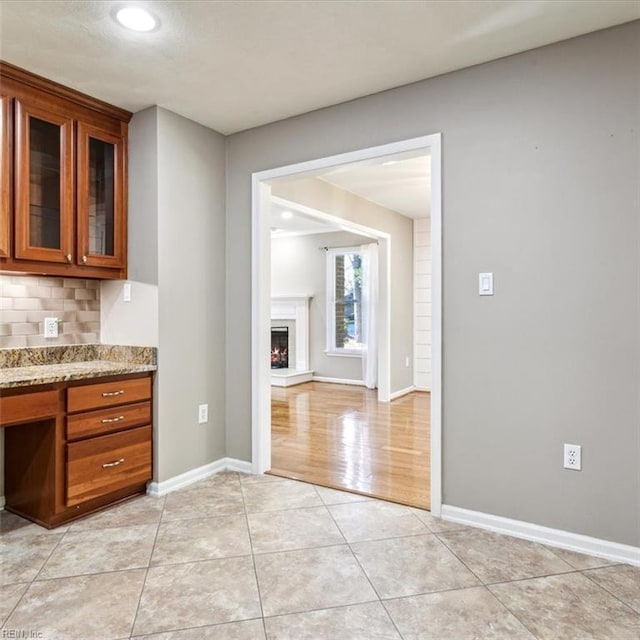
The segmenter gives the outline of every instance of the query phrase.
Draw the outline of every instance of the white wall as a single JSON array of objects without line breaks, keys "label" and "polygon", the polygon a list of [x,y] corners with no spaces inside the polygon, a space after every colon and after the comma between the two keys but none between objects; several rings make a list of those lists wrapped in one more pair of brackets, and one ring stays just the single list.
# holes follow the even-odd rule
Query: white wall
[{"label": "white wall", "polygon": [[123,302],[123,288],[126,281],[106,281],[100,282],[101,302],[101,333],[100,342],[104,344],[113,344],[157,347],[159,343],[158,308],[158,286],[141,282],[127,281],[131,287],[131,302]]},{"label": "white wall", "polygon": [[[303,178],[284,182],[278,182],[272,185],[273,194],[358,224],[390,234],[389,250],[390,260],[390,329],[391,337],[390,370],[390,393],[403,390],[413,385],[413,288],[411,284],[413,277],[413,228],[412,219],[346,191],[317,178]],[[381,284],[380,295],[385,295]]]},{"label": "white wall", "polygon": [[271,280],[272,297],[312,296],[309,307],[309,343],[310,367],[316,376],[362,381],[362,361],[360,357],[326,356],[326,328],[327,324],[326,309],[326,275],[327,253],[318,248],[323,246],[334,247],[357,246],[373,242],[370,238],[347,232],[337,232],[284,238],[272,239]]},{"label": "white wall", "polygon": [[414,339],[414,384],[417,390],[429,391],[431,387],[431,289],[431,232],[430,217],[414,220]]}]

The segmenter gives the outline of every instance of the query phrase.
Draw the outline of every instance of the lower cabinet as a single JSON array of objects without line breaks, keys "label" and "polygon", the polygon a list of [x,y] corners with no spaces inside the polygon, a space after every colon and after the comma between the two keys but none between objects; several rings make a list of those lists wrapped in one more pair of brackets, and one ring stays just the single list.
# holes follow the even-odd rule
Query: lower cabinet
[{"label": "lower cabinet", "polygon": [[147,426],[99,437],[67,445],[67,505],[72,506],[106,495],[115,491],[150,480],[152,451],[151,444],[151,427]]},{"label": "lower cabinet", "polygon": [[6,509],[51,528],[110,505],[120,500],[146,491],[146,484],[152,477],[152,401],[152,374],[137,374],[92,382],[86,381],[53,385],[31,392],[23,389],[0,396],[0,420],[5,432],[5,487]]}]

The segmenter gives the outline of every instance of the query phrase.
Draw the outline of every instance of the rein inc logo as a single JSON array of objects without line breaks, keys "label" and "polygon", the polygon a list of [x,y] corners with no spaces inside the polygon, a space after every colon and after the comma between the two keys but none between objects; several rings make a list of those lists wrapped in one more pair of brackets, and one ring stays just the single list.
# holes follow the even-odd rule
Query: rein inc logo
[{"label": "rein inc logo", "polygon": [[40,639],[44,638],[44,633],[40,631],[21,629],[3,629],[1,633],[2,639]]}]

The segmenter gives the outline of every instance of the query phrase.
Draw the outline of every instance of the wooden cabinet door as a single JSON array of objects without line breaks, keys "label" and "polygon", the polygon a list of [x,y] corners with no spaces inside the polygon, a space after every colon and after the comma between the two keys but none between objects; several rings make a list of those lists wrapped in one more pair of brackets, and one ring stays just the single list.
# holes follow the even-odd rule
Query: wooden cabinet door
[{"label": "wooden cabinet door", "polygon": [[74,180],[73,119],[62,112],[49,109],[45,105],[15,100],[15,258],[48,262],[64,263],[73,261],[74,217]]},{"label": "wooden cabinet door", "polygon": [[8,258],[10,255],[11,203],[10,194],[10,128],[9,124],[10,116],[9,105],[10,99],[5,96],[0,96],[0,258]]},{"label": "wooden cabinet door", "polygon": [[125,142],[124,138],[101,130],[93,126],[79,122],[77,132],[78,149],[77,154],[77,263],[97,267],[123,268],[125,264],[126,248]]}]

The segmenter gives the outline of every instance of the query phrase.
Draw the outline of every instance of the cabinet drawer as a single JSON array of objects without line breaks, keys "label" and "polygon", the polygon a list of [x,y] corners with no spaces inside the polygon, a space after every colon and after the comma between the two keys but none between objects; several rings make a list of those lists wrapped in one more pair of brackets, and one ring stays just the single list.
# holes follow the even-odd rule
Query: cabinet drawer
[{"label": "cabinet drawer", "polygon": [[106,434],[136,426],[147,425],[151,423],[151,402],[145,402],[111,408],[68,416],[67,421],[67,439],[72,440]]},{"label": "cabinet drawer", "polygon": [[70,413],[146,400],[151,398],[151,377],[128,379],[74,387],[69,387],[67,391],[67,411]]},{"label": "cabinet drawer", "polygon": [[7,425],[30,421],[55,417],[58,412],[59,404],[59,393],[55,390],[45,391],[22,394],[11,396],[5,396],[0,398],[0,425]]},{"label": "cabinet drawer", "polygon": [[67,506],[73,506],[127,487],[143,483],[151,479],[152,471],[152,430],[151,425],[109,435],[97,437],[67,445]]}]

